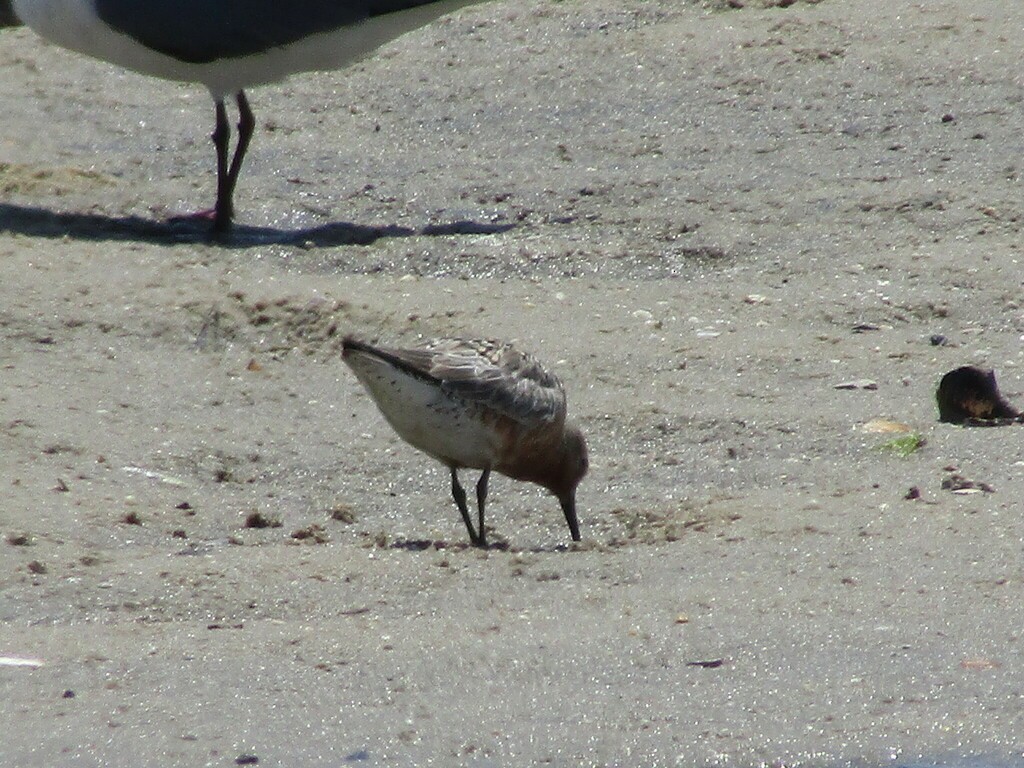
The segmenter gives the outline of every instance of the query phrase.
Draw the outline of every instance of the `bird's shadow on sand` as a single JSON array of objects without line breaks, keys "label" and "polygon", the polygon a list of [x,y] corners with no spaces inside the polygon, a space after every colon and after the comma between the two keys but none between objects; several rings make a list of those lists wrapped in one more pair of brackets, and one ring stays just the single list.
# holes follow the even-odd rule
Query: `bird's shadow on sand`
[{"label": "bird's shadow on sand", "polygon": [[47,238],[69,238],[85,241],[120,241],[143,242],[160,245],[175,245],[197,243],[213,244],[229,248],[242,248],[271,245],[289,245],[305,247],[332,247],[346,245],[369,245],[383,238],[427,236],[498,234],[512,229],[515,225],[461,220],[440,224],[428,224],[418,228],[395,225],[368,226],[345,222],[335,222],[308,228],[287,229],[236,224],[228,233],[214,233],[207,222],[196,219],[155,220],[135,216],[117,217],[94,213],[57,212],[42,208],[0,202],[0,232]]},{"label": "bird's shadow on sand", "polygon": [[540,545],[528,548],[513,546],[507,541],[503,540],[493,541],[485,547],[478,547],[466,541],[451,541],[432,539],[399,539],[382,544],[384,548],[412,552],[432,551],[443,552],[504,552],[514,554],[526,552],[535,553],[568,552],[574,550],[572,545],[563,543],[550,545]]}]

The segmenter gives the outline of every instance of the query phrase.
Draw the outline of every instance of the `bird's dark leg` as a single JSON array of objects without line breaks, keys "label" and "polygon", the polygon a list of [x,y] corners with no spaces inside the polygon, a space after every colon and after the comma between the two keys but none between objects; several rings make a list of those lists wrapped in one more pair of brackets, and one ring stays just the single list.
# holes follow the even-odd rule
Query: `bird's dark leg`
[{"label": "bird's dark leg", "polygon": [[481,546],[481,541],[475,530],[471,521],[467,505],[467,498],[464,490],[458,480],[456,468],[451,467],[452,493],[454,499],[459,509],[470,536],[471,543],[476,546]]},{"label": "bird's dark leg", "polygon": [[[238,137],[236,147],[228,173],[228,208],[233,215],[233,197],[243,161],[248,149],[255,127],[255,119],[244,91],[239,91],[235,97],[239,112],[239,121],[237,125]],[[231,224],[229,219],[227,225]]]},{"label": "bird's dark leg", "polygon": [[236,147],[229,167],[227,161],[227,155],[230,133],[226,112],[222,100],[216,101],[217,113],[217,126],[212,137],[217,151],[218,188],[214,222],[214,229],[219,232],[224,232],[230,228],[233,217],[233,196],[241,167],[255,128],[255,118],[243,90],[234,95],[239,112],[238,135]]},{"label": "bird's dark leg", "polygon": [[218,231],[224,231],[229,227],[233,213],[229,183],[228,162],[227,157],[230,138],[230,128],[223,100],[218,98],[215,102],[216,123],[211,138],[215,146],[217,165],[217,196],[214,214],[214,229]]},{"label": "bird's dark leg", "polygon": [[478,526],[480,546],[486,546],[486,536],[484,518],[484,512],[490,472],[490,467],[483,470],[476,487],[478,511]]}]

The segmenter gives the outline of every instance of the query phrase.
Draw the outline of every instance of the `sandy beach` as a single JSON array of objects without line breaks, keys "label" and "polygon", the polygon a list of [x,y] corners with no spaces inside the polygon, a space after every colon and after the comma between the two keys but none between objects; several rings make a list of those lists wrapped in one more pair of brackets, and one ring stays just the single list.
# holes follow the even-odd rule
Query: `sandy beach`
[{"label": "sandy beach", "polygon": [[[0,721],[0,766],[625,766],[1004,768],[1024,764],[1024,457],[1021,427],[971,428],[939,423],[934,394],[941,375],[963,364],[994,369],[1007,400],[1024,407],[1024,301],[1022,297],[1024,5],[1013,2],[684,2],[680,0],[494,0],[407,35],[347,71],[309,74],[250,92],[259,125],[236,195],[238,228],[223,242],[167,218],[213,204],[212,102],[202,88],[149,79],[49,46],[24,27],[0,31],[0,484]],[[590,447],[590,473],[578,490],[582,543],[572,546],[557,500],[536,487],[493,476],[488,505],[491,550],[470,548],[443,467],[399,441],[339,356],[344,333],[398,344],[449,334],[514,339],[559,373]]]}]

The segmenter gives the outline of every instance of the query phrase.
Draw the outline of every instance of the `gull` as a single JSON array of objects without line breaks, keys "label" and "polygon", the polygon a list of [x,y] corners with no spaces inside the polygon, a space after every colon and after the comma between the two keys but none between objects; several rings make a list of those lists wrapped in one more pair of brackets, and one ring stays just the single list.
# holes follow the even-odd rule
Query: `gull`
[{"label": "gull", "polygon": [[[215,104],[215,128],[211,136],[216,151],[217,191],[215,208],[199,215],[212,218],[214,232],[228,231],[233,219],[233,194],[256,122],[244,89],[280,80],[294,73],[341,68],[366,56],[385,43],[452,10],[483,0],[12,0],[15,16],[39,35],[63,47],[154,77],[206,85]],[[233,96],[239,115],[237,144],[229,163],[230,127],[224,100]]]},{"label": "gull", "polygon": [[[487,547],[484,514],[490,472],[495,471],[509,477],[538,484],[553,493],[560,502],[573,541],[580,541],[575,498],[576,488],[588,470],[587,446],[582,432],[566,419],[566,397],[561,381],[529,355],[507,342],[453,338],[432,340],[417,347],[402,349],[370,345],[349,335],[344,339],[342,357],[374,400],[383,416],[403,440],[450,468],[451,491],[474,546]],[[478,523],[475,529],[457,473],[462,467],[482,470],[476,487]]]}]

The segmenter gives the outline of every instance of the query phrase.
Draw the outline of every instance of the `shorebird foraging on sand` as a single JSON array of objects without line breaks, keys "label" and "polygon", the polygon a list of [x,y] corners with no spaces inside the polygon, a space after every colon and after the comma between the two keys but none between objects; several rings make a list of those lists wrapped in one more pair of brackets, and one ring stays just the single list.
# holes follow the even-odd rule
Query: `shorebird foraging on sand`
[{"label": "shorebird foraging on sand", "polygon": [[[448,12],[484,0],[13,0],[14,14],[38,34],[62,46],[129,69],[165,79],[204,84],[215,102],[216,127],[212,135],[217,157],[217,204],[211,213],[215,231],[227,231],[233,218],[233,192],[256,123],[243,89],[279,80],[298,72],[341,68],[367,55],[385,43]],[[239,113],[237,145],[229,165],[230,128],[224,101],[227,96],[234,97]]]},{"label": "shorebird foraging on sand", "polygon": [[[450,468],[452,494],[474,545],[486,547],[484,512],[489,476],[493,470],[512,478],[540,484],[559,499],[574,542],[580,540],[575,501],[576,488],[588,469],[586,442],[578,427],[566,421],[566,397],[561,381],[532,358],[510,344],[492,341],[457,339],[436,339],[416,348],[402,349],[373,346],[349,336],[343,341],[343,358],[370,394],[384,417],[405,441]],[[461,467],[483,470],[476,487],[479,523],[475,529],[457,473]]]}]

